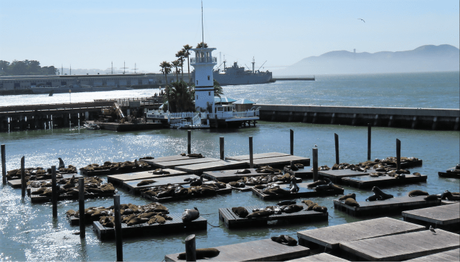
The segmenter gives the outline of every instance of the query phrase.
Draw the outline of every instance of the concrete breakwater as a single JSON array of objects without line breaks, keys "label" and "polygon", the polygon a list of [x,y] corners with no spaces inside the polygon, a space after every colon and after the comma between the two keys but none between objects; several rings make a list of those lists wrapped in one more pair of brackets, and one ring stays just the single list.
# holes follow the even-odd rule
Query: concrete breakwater
[{"label": "concrete breakwater", "polygon": [[460,127],[460,109],[432,108],[413,108],[379,107],[360,107],[338,106],[322,106],[312,105],[308,106],[296,105],[279,105],[257,104],[260,108],[260,120],[267,121],[315,123],[322,124],[332,124],[362,126],[370,124],[372,126],[391,127],[434,130],[447,130],[458,131]]}]

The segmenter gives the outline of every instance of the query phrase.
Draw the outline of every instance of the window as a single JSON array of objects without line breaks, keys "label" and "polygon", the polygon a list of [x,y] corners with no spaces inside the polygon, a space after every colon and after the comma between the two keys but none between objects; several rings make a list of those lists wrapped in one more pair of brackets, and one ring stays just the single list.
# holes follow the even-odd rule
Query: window
[{"label": "window", "polygon": [[209,75],[207,76],[208,80],[210,80],[210,76]]}]

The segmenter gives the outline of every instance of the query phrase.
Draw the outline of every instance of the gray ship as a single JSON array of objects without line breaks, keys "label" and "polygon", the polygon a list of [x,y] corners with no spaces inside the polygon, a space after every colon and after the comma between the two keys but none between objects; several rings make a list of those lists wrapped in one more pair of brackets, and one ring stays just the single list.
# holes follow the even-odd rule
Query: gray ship
[{"label": "gray ship", "polygon": [[213,78],[222,86],[227,85],[235,85],[258,84],[267,83],[276,81],[272,77],[272,72],[266,71],[264,72],[254,69],[254,62],[252,62],[252,70],[247,70],[243,67],[238,66],[237,62],[234,62],[233,67],[225,67],[225,61],[224,64],[224,70],[214,70],[213,74]]}]

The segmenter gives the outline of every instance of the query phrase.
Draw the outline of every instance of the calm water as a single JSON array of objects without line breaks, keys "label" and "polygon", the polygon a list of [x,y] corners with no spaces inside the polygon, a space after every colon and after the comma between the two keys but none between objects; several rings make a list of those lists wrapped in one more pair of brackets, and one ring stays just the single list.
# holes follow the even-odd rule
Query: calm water
[{"label": "calm water", "polygon": [[[317,76],[316,82],[280,82],[263,85],[224,87],[225,94],[233,99],[246,98],[259,103],[367,106],[391,106],[445,108],[459,108],[459,91],[458,72],[452,73],[408,74],[349,76]],[[162,157],[186,152],[188,133],[184,130],[155,130],[142,132],[120,133],[101,131],[57,129],[28,132],[0,133],[0,143],[6,145],[7,170],[20,167],[20,158],[25,155],[26,167],[58,165],[58,157],[79,168],[91,163],[101,164],[105,161],[120,161],[133,160],[145,156]],[[52,219],[52,208],[50,204],[31,204],[29,198],[21,199],[20,189],[14,189],[3,185],[0,189],[0,260],[58,261],[112,261],[116,259],[114,241],[100,242],[88,225],[85,241],[71,233],[79,230],[78,226],[70,226],[64,213],[70,209],[78,210],[78,202],[64,201],[59,202],[57,221]],[[319,145],[319,165],[331,165],[335,162],[334,143],[334,132],[340,136],[340,162],[356,163],[365,161],[367,157],[367,127],[266,122],[261,121],[256,128],[229,130],[193,130],[192,135],[192,151],[210,157],[219,158],[219,136],[225,137],[225,156],[248,154],[248,137],[252,136],[254,141],[254,153],[275,152],[289,153],[289,129],[295,130],[295,155],[310,157],[313,145]],[[423,166],[410,171],[428,175],[429,182],[383,189],[388,193],[398,196],[406,195],[408,191],[418,188],[432,194],[439,194],[447,190],[460,192],[460,180],[439,178],[437,172],[446,170],[459,162],[460,132],[415,130],[391,128],[372,128],[372,158],[385,158],[396,154],[396,138],[401,140],[402,156],[413,156],[423,160]],[[225,207],[257,205],[266,206],[276,201],[262,201],[250,192],[234,192],[232,194],[203,199],[166,203],[171,213],[181,213],[184,209],[196,206],[208,221],[208,230],[196,232],[196,247],[212,247],[267,238],[276,234],[288,234],[295,237],[297,231],[355,221],[356,219],[333,209],[332,197],[311,199],[329,208],[329,221],[303,225],[283,225],[267,228],[236,230],[228,230],[218,219],[218,208]],[[133,261],[148,260],[162,261],[166,254],[183,252],[186,232],[138,239],[127,239],[123,246],[124,259]],[[14,96],[0,97],[0,105],[50,103],[88,101],[95,99],[150,96],[157,90],[134,90],[93,93],[77,93],[49,96]],[[134,196],[120,190],[121,202],[143,205],[149,202],[140,197]],[[113,198],[86,200],[86,206],[113,206]],[[345,193],[357,192],[358,200],[363,200],[373,192],[345,187]]]}]

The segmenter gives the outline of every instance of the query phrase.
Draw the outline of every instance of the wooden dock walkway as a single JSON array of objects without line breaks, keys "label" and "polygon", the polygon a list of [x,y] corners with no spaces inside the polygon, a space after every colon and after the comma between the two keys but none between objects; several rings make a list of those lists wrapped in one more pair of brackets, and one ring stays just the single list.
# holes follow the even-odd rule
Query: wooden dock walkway
[{"label": "wooden dock walkway", "polygon": [[189,173],[201,173],[206,171],[210,171],[230,169],[238,169],[245,168],[249,167],[249,164],[242,161],[227,160],[223,160],[214,158],[209,158],[209,161],[205,162],[198,163],[184,164],[186,165],[175,166],[175,169],[185,171]]},{"label": "wooden dock walkway", "polygon": [[146,171],[129,173],[123,174],[113,175],[109,175],[107,176],[108,182],[113,184],[116,185],[121,185],[125,182],[135,180],[144,180],[151,179],[155,180],[156,178],[172,176],[180,175],[184,175],[188,174],[186,172],[172,169],[163,169],[162,171],[168,173],[162,174],[156,174],[152,173],[155,171]]},{"label": "wooden dock walkway", "polygon": [[[301,202],[297,204],[303,206],[303,210],[296,212],[292,213],[288,213],[274,214],[267,217],[253,218],[242,218],[235,214],[232,210],[232,208],[219,208],[219,217],[224,223],[226,227],[230,229],[234,228],[252,226],[267,226],[269,225],[268,221],[284,222],[295,223],[308,223],[318,221],[323,221],[328,220],[328,212],[324,213],[311,210],[307,210],[307,206]],[[251,206],[246,208],[250,214],[255,208],[266,208],[263,206]]]},{"label": "wooden dock walkway", "polygon": [[[285,199],[302,198],[310,198],[315,197],[328,196],[339,195],[344,193],[344,189],[333,188],[323,191],[317,191],[313,188],[308,188],[309,183],[298,183],[299,190],[297,193],[283,194],[277,194],[279,195],[271,194],[267,194],[263,193],[263,189],[251,188],[253,194],[257,196],[263,200]],[[288,184],[280,184],[280,187],[285,189],[289,191]]]},{"label": "wooden dock walkway", "polygon": [[373,186],[384,187],[400,185],[410,184],[422,182],[427,182],[427,175],[422,175],[418,176],[412,175],[407,175],[403,178],[397,178],[385,175],[387,176],[372,177],[370,176],[360,176],[344,177],[340,180],[342,184],[358,188],[372,188]]},{"label": "wooden dock walkway", "polygon": [[428,230],[400,234],[346,242],[340,244],[340,248],[349,255],[354,258],[375,261],[398,261],[405,260],[439,252],[460,248],[460,235],[439,229],[434,233]]},{"label": "wooden dock walkway", "polygon": [[[9,185],[13,188],[21,188],[21,179],[12,179],[7,181],[8,185]],[[57,181],[59,181],[59,179],[66,178],[70,178],[73,176],[77,178],[82,176],[76,173],[73,173],[69,174],[64,174],[63,173],[62,178],[57,178]],[[32,181],[45,182],[49,182],[50,184],[52,180],[50,179],[47,179],[43,180],[30,180]]]},{"label": "wooden dock walkway", "polygon": [[406,260],[406,262],[423,262],[444,261],[460,261],[460,248],[456,248],[458,249],[454,249],[447,251],[441,252],[429,255],[419,257],[412,259]]},{"label": "wooden dock walkway", "polygon": [[[259,240],[228,245],[216,247],[220,252],[218,256],[212,258],[208,258],[204,261],[282,261],[306,256],[310,254],[310,250],[307,248],[299,245],[295,246],[289,246],[278,243],[269,239],[262,239],[264,240]],[[165,255],[165,261],[185,261],[177,259],[178,253],[174,254]],[[202,248],[198,242],[197,244],[197,248]]]},{"label": "wooden dock walkway", "polygon": [[[165,224],[158,224],[148,225],[147,222],[140,224],[129,226],[122,222],[122,234],[123,238],[128,237],[134,237],[149,236],[162,235],[187,231],[206,230],[207,228],[207,220],[201,216],[197,219],[187,223],[182,222],[181,215],[183,214],[167,214],[174,219],[172,220],[166,220]],[[93,221],[93,230],[101,241],[108,240],[113,240],[115,237],[115,229],[112,227],[105,227],[98,221]]]},{"label": "wooden dock walkway", "polygon": [[[285,165],[289,165],[292,160],[296,163],[300,163],[306,166],[310,166],[310,159],[308,158],[296,156],[288,154],[275,152],[269,153],[253,154],[253,163],[255,167],[261,167],[259,166],[269,165],[273,167],[282,167]],[[242,155],[240,156],[236,156],[226,157],[226,159],[230,160],[243,161],[249,164],[250,160],[250,155]]]},{"label": "wooden dock walkway", "polygon": [[388,217],[383,217],[374,219],[367,220],[320,228],[296,232],[300,243],[299,244],[309,247],[311,249],[320,249],[322,252],[324,249],[331,250],[337,250],[340,248],[340,244],[349,241],[354,241],[378,237],[382,236],[399,234],[409,232],[425,230],[424,226],[419,225]]},{"label": "wooden dock walkway", "polygon": [[329,179],[334,183],[343,184],[342,179],[348,177],[363,176],[367,176],[370,174],[366,172],[364,172],[354,171],[350,169],[343,169],[341,170],[326,170],[318,171],[318,175],[319,179],[323,179],[325,177]]},{"label": "wooden dock walkway", "polygon": [[358,207],[354,207],[347,205],[343,202],[338,200],[334,200],[334,208],[341,211],[345,212],[350,215],[359,217],[360,216],[375,216],[385,214],[399,214],[403,211],[408,210],[427,207],[436,206],[442,204],[440,199],[428,201],[424,200],[425,196],[414,196],[416,197],[402,196],[404,197],[399,197],[387,199],[382,201],[364,201],[358,202],[360,206]]},{"label": "wooden dock walkway", "polygon": [[454,231],[456,232],[460,230],[460,203],[453,203],[455,204],[450,204],[433,207],[419,209],[408,211],[403,211],[402,214],[404,220],[410,222],[415,223],[426,226],[432,225],[435,228],[440,228],[449,231]]},{"label": "wooden dock walkway", "polygon": [[295,259],[290,260],[286,260],[286,261],[291,262],[347,262],[350,260],[346,260],[337,256],[332,255],[327,253],[319,253],[319,254],[307,256]]},{"label": "wooden dock walkway", "polygon": [[170,184],[177,184],[181,185],[190,183],[183,180],[187,178],[197,179],[201,178],[200,177],[196,175],[186,174],[188,175],[181,175],[173,176],[161,177],[153,178],[154,182],[154,183],[138,186],[139,183],[144,180],[144,179],[124,181],[121,187],[127,190],[136,194],[139,194],[141,189],[149,188],[153,186],[158,186]]}]

